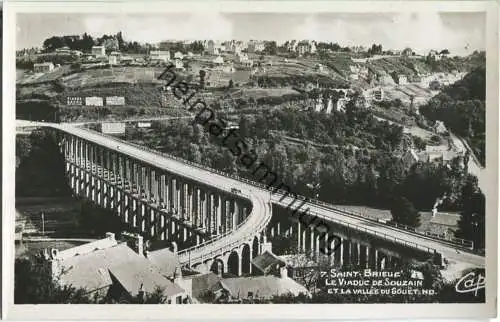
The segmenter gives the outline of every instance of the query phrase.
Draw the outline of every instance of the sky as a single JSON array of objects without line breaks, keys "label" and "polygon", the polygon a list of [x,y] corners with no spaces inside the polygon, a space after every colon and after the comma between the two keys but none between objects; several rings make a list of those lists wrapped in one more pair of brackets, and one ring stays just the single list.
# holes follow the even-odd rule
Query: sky
[{"label": "sky", "polygon": [[374,42],[388,49],[402,49],[408,46],[418,52],[425,52],[431,49],[447,49],[456,54],[467,54],[475,50],[485,50],[485,30],[486,16],[484,12],[432,12],[404,13],[326,13],[312,14],[262,13],[232,13],[207,12],[203,13],[121,14],[99,14],[57,13],[17,14],[16,49],[41,46],[44,39],[54,36],[81,34],[86,32],[94,36],[116,33],[121,30],[125,40],[156,43],[165,40],[199,40],[203,39],[226,40],[232,39],[245,40],[251,39],[284,41],[294,39],[307,39],[319,41],[336,42],[343,46],[354,45],[371,46]]}]

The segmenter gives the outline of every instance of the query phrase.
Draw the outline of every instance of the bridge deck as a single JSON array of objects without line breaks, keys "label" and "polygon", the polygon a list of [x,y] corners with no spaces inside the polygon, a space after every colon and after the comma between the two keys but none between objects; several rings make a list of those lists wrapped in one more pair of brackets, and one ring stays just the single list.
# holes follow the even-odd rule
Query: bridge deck
[{"label": "bridge deck", "polygon": [[[246,181],[242,181],[176,160],[162,156],[160,154],[141,149],[125,142],[80,128],[69,125],[50,124],[50,126],[119,152],[127,154],[133,157],[162,169],[168,170],[224,191],[230,191],[232,187],[237,187],[249,198],[253,205],[253,210],[247,221],[234,232],[201,247],[192,249],[188,257],[192,260],[206,255],[212,254],[246,239],[253,234],[257,234],[270,219],[271,212],[266,202],[270,199],[270,192],[264,188],[253,185]],[[481,267],[485,267],[485,257],[465,252],[443,241],[435,240],[424,236],[411,233],[358,217],[351,216],[341,212],[312,203],[307,203],[301,209],[310,208],[312,214],[346,225],[351,225],[357,229],[365,231],[369,234],[375,235],[412,247],[433,249],[442,254],[446,259],[457,262],[461,262]],[[272,195],[271,201],[285,207],[292,202],[292,198],[286,198],[280,202],[281,195]]]},{"label": "bridge deck", "polygon": [[237,187],[241,192],[242,197],[248,199],[252,202],[252,211],[248,218],[234,231],[224,236],[226,238],[217,238],[192,249],[181,256],[181,261],[204,259],[214,254],[228,250],[241,242],[247,240],[264,229],[271,217],[271,210],[268,203],[269,199],[269,192],[256,187],[236,180],[226,176],[209,171],[200,167],[194,167],[188,164],[172,159],[160,156],[158,154],[147,151],[126,143],[124,141],[101,135],[88,130],[68,125],[63,125],[51,124],[50,126],[76,136],[95,143],[110,149],[130,156],[160,169],[164,169],[171,172],[218,189],[222,191],[231,192],[232,187]]}]

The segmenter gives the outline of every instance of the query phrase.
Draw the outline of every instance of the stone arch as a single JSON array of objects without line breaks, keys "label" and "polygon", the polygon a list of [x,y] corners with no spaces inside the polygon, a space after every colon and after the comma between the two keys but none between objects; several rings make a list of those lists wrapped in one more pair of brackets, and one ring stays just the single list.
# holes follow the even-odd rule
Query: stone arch
[{"label": "stone arch", "polygon": [[241,250],[241,272],[245,274],[250,274],[251,272],[251,254],[251,249],[250,245],[246,243],[242,245]]},{"label": "stone arch", "polygon": [[227,259],[227,272],[236,276],[239,276],[241,271],[240,263],[240,255],[237,250],[233,250],[229,255]]}]

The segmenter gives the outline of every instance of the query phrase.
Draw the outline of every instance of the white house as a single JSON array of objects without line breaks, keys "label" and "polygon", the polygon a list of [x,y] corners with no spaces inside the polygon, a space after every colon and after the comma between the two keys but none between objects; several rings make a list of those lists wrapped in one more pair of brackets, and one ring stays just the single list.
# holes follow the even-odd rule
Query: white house
[{"label": "white house", "polygon": [[184,68],[184,65],[182,60],[180,59],[175,59],[174,62],[175,68],[180,69]]},{"label": "white house", "polygon": [[117,65],[119,62],[118,56],[113,55],[109,55],[108,59],[108,63],[111,65]]},{"label": "white house", "polygon": [[91,50],[92,55],[96,56],[97,57],[101,57],[106,55],[105,52],[105,47],[103,46],[93,46]]},{"label": "white house", "polygon": [[383,100],[384,98],[384,92],[383,88],[379,88],[375,90],[374,89],[373,96],[374,100],[379,101]]},{"label": "white house", "polygon": [[166,62],[170,60],[171,58],[170,52],[169,51],[165,51],[153,50],[155,51],[150,51],[150,52],[149,56],[151,60],[157,60]]},{"label": "white house", "polygon": [[184,55],[182,52],[178,51],[174,53],[174,59],[183,59]]},{"label": "white house", "polygon": [[209,40],[207,43],[206,48],[206,52],[211,55],[219,55],[221,50],[220,44],[219,44],[212,40]]},{"label": "white house", "polygon": [[237,54],[236,55],[236,60],[238,63],[242,63],[248,61],[249,59],[247,54],[245,53],[239,53]]},{"label": "white house", "polygon": [[407,76],[403,75],[398,75],[398,84],[400,85],[404,85],[408,83]]},{"label": "white house", "polygon": [[263,51],[265,48],[264,42],[258,41],[253,40],[248,43],[247,50],[250,53],[254,53]]},{"label": "white house", "polygon": [[223,64],[224,62],[224,60],[222,56],[217,56],[214,60],[213,58],[213,63],[218,64]]},{"label": "white house", "polygon": [[50,71],[54,70],[54,64],[51,62],[46,62],[42,63],[35,63],[34,66],[34,72],[39,73],[52,72]]},{"label": "white house", "polygon": [[316,51],[316,46],[314,42],[315,41],[302,41],[297,44],[296,49],[299,55],[310,54],[314,54]]},{"label": "white house", "polygon": [[323,65],[318,63],[318,64],[315,65],[316,72],[317,71],[321,73],[324,72],[324,67]]}]

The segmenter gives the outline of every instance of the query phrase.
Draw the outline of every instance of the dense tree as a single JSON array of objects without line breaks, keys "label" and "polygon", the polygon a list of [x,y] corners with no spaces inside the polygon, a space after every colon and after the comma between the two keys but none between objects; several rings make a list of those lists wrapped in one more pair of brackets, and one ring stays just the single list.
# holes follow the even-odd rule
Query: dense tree
[{"label": "dense tree", "polygon": [[23,157],[20,156],[19,165],[16,171],[16,196],[35,197],[33,196],[44,197],[59,197],[72,195],[65,174],[65,162],[64,157],[61,152],[57,136],[55,131],[48,129],[43,130],[33,131],[30,136],[31,148],[28,154]]},{"label": "dense tree", "polygon": [[485,105],[486,80],[485,67],[483,66],[475,69],[453,85],[446,87],[442,92],[432,99],[425,105],[420,108],[420,112],[426,117],[433,121],[438,120],[442,120],[452,132],[466,139],[472,147],[483,165],[485,161]]},{"label": "dense tree", "polygon": [[276,41],[266,41],[263,53],[267,54],[268,55],[276,55],[277,50],[277,46]]},{"label": "dense tree", "polygon": [[87,303],[96,303],[95,299],[89,297],[84,289],[77,289],[71,286],[62,286],[52,277],[49,265],[45,265],[43,259],[36,256],[29,258],[19,258],[15,260],[14,287],[14,304],[47,304],[64,303],[68,304]]},{"label": "dense tree", "polygon": [[460,218],[458,225],[457,237],[463,238],[468,240],[472,240],[476,249],[484,248],[485,244],[485,198],[483,193],[479,189],[477,185],[477,178],[470,176],[463,187],[461,200],[463,204]]},{"label": "dense tree", "polygon": [[420,216],[410,201],[404,197],[396,197],[393,202],[391,209],[391,213],[394,222],[412,227],[416,227],[420,226]]}]

